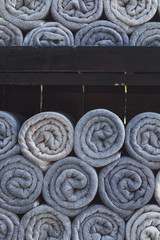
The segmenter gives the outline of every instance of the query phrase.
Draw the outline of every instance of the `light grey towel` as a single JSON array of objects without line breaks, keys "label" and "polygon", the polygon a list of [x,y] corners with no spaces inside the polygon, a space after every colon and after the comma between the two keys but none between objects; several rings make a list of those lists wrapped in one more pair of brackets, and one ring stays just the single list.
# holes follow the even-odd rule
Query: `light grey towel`
[{"label": "light grey towel", "polygon": [[54,19],[58,22],[59,22],[63,25],[72,30],[77,30],[83,27],[89,23],[99,19],[101,17],[103,9],[103,0],[92,0],[88,1],[78,0],[62,0],[64,1],[56,0],[52,0],[51,10],[51,14],[53,18]]},{"label": "light grey towel", "polygon": [[98,179],[96,171],[89,165],[74,157],[67,157],[55,163],[50,167],[45,175],[43,183],[43,188],[42,192],[44,200],[51,206],[57,210],[71,217],[73,217],[85,208],[86,208],[89,203],[93,200],[97,192],[98,184]]},{"label": "light grey towel", "polygon": [[18,240],[45,240],[49,239],[58,240],[70,240],[71,234],[71,223],[69,218],[63,214],[58,212],[52,208],[46,205],[41,205],[26,213],[22,218],[19,225]]},{"label": "light grey towel", "polygon": [[124,240],[125,230],[125,224],[122,218],[120,217],[115,213],[104,206],[102,205],[92,205],[82,212],[73,220],[72,225],[72,240],[101,240],[99,239],[106,240]]},{"label": "light grey towel", "polygon": [[145,1],[133,0],[124,1],[114,0],[103,0],[104,2],[104,12],[107,19],[115,23],[123,28],[128,34],[132,33],[135,28],[136,27],[142,24],[151,20],[156,13],[158,8],[158,0],[149,0]]},{"label": "light grey towel", "polygon": [[24,213],[36,206],[40,204],[38,198],[40,194],[42,189],[43,175],[41,171],[38,167],[26,160],[23,156],[19,155],[16,155],[11,157],[4,160],[0,161],[0,207],[12,212],[19,214]]},{"label": "light grey towel", "polygon": [[123,157],[103,168],[99,174],[99,195],[104,204],[113,211],[117,213],[126,220],[132,215],[135,210],[143,206],[150,201],[152,197],[154,192],[155,180],[154,176],[152,172],[149,168],[133,159],[128,157]]},{"label": "light grey towel", "polygon": [[160,235],[160,207],[156,205],[154,205],[148,204],[140,209],[134,213],[127,223],[126,226],[126,240],[158,240]]},{"label": "light grey towel", "polygon": [[40,27],[39,27],[32,30],[25,36],[24,41],[24,46],[73,46],[74,44],[74,37],[71,31],[65,27],[61,24],[57,22],[47,22]]},{"label": "light grey towel", "polygon": [[21,150],[23,154],[26,158],[40,167],[44,172],[49,167],[52,162],[60,159],[65,157],[72,151],[73,145],[73,132],[74,130],[72,124],[69,119],[60,113],[54,112],[43,112],[33,116],[25,121],[21,128],[19,132],[18,140]]},{"label": "light grey towel", "polygon": [[136,28],[132,34],[130,38],[130,46],[140,46],[155,47],[159,47],[160,45],[160,22],[148,22]]},{"label": "light grey towel", "polygon": [[124,126],[121,120],[117,115],[110,111],[105,109],[96,109],[88,112],[84,115],[82,117],[78,122],[75,128],[74,143],[74,149],[75,153],[79,158],[88,163],[94,167],[101,167],[106,165],[114,161],[119,158],[120,158],[121,154],[119,151],[123,145],[125,136],[125,131]]},{"label": "light grey towel", "polygon": [[126,33],[122,28],[115,24],[111,22],[103,20],[98,20],[100,21],[96,21],[89,24],[78,31],[75,36],[75,45],[78,46],[128,46],[129,44],[129,39]]},{"label": "light grey towel", "polygon": [[125,146],[127,151],[130,156],[134,158],[143,163],[152,169],[157,170],[155,169],[160,169],[160,140],[159,142],[160,136],[160,114],[158,113],[149,112],[145,112],[137,115],[128,122],[126,129],[126,133]]},{"label": "light grey towel", "polygon": [[156,176],[155,181],[155,186],[154,195],[157,202],[160,207],[160,171],[159,171]]},{"label": "light grey towel", "polygon": [[13,0],[11,1],[1,0],[0,11],[0,13],[4,19],[5,19],[12,23],[18,27],[23,30],[28,30],[39,26],[43,24],[45,18],[48,14],[50,10],[51,2],[51,0],[23,0]]},{"label": "light grey towel", "polygon": [[1,18],[0,19],[0,47],[11,46],[22,46],[23,42],[23,36],[21,30],[15,26],[11,23],[10,23],[7,21]]}]

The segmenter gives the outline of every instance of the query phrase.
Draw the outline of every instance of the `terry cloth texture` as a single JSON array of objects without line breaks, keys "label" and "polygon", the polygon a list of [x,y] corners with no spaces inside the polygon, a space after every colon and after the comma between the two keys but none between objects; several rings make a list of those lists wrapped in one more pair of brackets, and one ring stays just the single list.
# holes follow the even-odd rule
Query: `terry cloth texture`
[{"label": "terry cloth texture", "polygon": [[38,198],[40,194],[42,189],[43,175],[41,171],[38,167],[26,160],[23,156],[19,155],[16,155],[11,157],[4,160],[0,161],[0,207],[15,213],[19,214],[24,213],[28,211],[39,204]]},{"label": "terry cloth texture", "polygon": [[78,31],[75,36],[75,45],[80,46],[128,46],[129,44],[129,39],[126,33],[122,28],[115,24],[111,22],[103,20],[96,21],[89,24]]},{"label": "terry cloth texture", "polygon": [[40,167],[44,171],[48,168],[51,162],[58,160],[65,157],[72,151],[73,145],[73,133],[74,129],[69,119],[62,114],[55,112],[43,112],[33,116],[25,121],[21,128],[19,132],[18,140],[21,150],[23,154],[26,158]]},{"label": "terry cloth texture", "polygon": [[41,205],[26,213],[22,218],[20,222],[18,236],[18,240],[43,240],[47,239],[60,240],[70,240],[71,234],[71,223],[69,218],[63,214],[58,212],[52,208],[46,205]]},{"label": "terry cloth texture", "polygon": [[59,23],[55,22],[47,22],[40,27],[34,29],[29,32],[24,39],[24,41],[23,45],[26,46],[68,46],[73,46],[74,44],[74,37],[71,31]]},{"label": "terry cloth texture", "polygon": [[81,160],[74,157],[67,157],[57,162],[50,167],[45,175],[43,183],[43,188],[42,192],[44,200],[51,206],[55,209],[71,217],[73,217],[81,211],[92,201],[95,196],[97,192],[98,184],[98,178],[95,169],[86,163],[81,161]]},{"label": "terry cloth texture", "polygon": [[79,158],[88,163],[94,167],[101,167],[106,165],[114,161],[119,158],[120,158],[121,154],[119,151],[123,145],[125,136],[125,131],[124,126],[121,120],[117,115],[110,111],[105,109],[96,109],[90,111],[83,115],[81,119],[77,123],[75,128],[74,141],[74,149],[75,153]]},{"label": "terry cloth texture", "polygon": [[155,14],[156,14],[158,7],[158,0],[149,0],[145,1],[133,0],[124,1],[114,0],[104,0],[104,12],[107,19],[115,23],[123,28],[128,34],[132,33],[135,28],[136,27],[152,19]]},{"label": "terry cloth texture", "polygon": [[63,25],[72,30],[77,30],[83,27],[89,23],[99,19],[101,17],[103,9],[103,0],[92,0],[88,1],[78,0],[62,0],[64,1],[56,0],[52,0],[51,10],[51,14],[53,18],[54,19],[58,22],[59,22]]},{"label": "terry cloth texture", "polygon": [[19,225],[19,220],[18,216],[13,213],[10,212],[6,210],[0,208],[0,239],[3,240],[17,240],[18,229]]},{"label": "terry cloth texture", "polygon": [[156,200],[159,206],[160,204],[160,171],[159,171],[156,176],[155,183],[155,188],[154,195]]},{"label": "terry cloth texture", "polygon": [[135,210],[143,206],[150,201],[152,197],[154,192],[155,180],[154,176],[152,172],[149,168],[133,159],[128,157],[123,157],[110,164],[102,169],[99,174],[99,195],[104,204],[113,211],[117,213],[126,220],[132,215]]},{"label": "terry cloth texture", "polygon": [[159,229],[160,223],[160,207],[156,205],[146,205],[134,213],[127,223],[126,226],[126,240],[150,240],[148,239],[158,240],[160,235],[160,227]]},{"label": "terry cloth texture", "polygon": [[73,220],[72,225],[72,240],[89,240],[93,239],[96,240],[105,239],[120,240],[124,240],[125,230],[125,224],[122,218],[120,217],[115,213],[104,206],[102,205],[92,205],[82,212]]},{"label": "terry cloth texture", "polygon": [[140,46],[155,47],[159,47],[160,45],[160,22],[148,22],[135,29],[130,38],[130,46]]},{"label": "terry cloth texture", "polygon": [[4,0],[1,0],[0,9],[0,13],[4,19],[5,19],[12,23],[18,27],[23,30],[27,30],[40,26],[45,21],[41,19],[43,19],[47,16],[50,10],[51,2],[51,0],[27,0],[23,1],[21,0],[17,1],[17,0],[13,1],[7,0],[9,1]]},{"label": "terry cloth texture", "polygon": [[126,129],[126,133],[125,146],[127,151],[130,156],[134,158],[143,163],[152,169],[156,170],[160,168],[160,145],[159,141],[160,131],[160,114],[151,112],[145,112],[135,116],[135,117],[131,119],[127,125]]}]

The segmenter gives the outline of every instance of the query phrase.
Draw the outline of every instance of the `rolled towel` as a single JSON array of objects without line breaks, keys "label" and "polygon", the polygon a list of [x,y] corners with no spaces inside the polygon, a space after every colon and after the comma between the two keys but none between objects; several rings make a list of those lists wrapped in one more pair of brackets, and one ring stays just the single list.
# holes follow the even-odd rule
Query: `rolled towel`
[{"label": "rolled towel", "polygon": [[105,109],[95,109],[97,110],[92,110],[88,112],[84,115],[82,117],[78,122],[75,128],[74,141],[74,150],[76,155],[81,159],[89,164],[94,167],[101,167],[106,165],[114,161],[119,158],[120,158],[121,154],[119,151],[123,145],[125,136],[125,131],[124,126],[121,120],[117,115],[110,111]]},{"label": "rolled towel", "polygon": [[159,171],[156,176],[155,183],[155,188],[154,195],[156,200],[159,206],[160,204],[160,171]]},{"label": "rolled towel", "polygon": [[73,145],[73,128],[72,124],[69,119],[62,114],[55,112],[43,112],[33,116],[25,121],[22,126],[19,132],[18,141],[22,152],[25,157],[40,167],[44,171],[49,167],[51,162],[58,160],[65,157],[72,151]]},{"label": "rolled towel", "polygon": [[148,22],[135,29],[130,38],[130,46],[140,46],[155,47],[159,47],[160,45],[160,22]]},{"label": "rolled towel", "polygon": [[13,213],[10,212],[0,208],[0,239],[3,240],[17,240],[18,229],[19,225],[19,220],[18,216]]},{"label": "rolled towel", "polygon": [[136,27],[142,24],[151,20],[156,13],[158,8],[158,0],[139,1],[137,0],[122,1],[116,0],[104,0],[104,11],[106,18],[120,26],[129,34],[133,32],[135,28]]},{"label": "rolled towel", "polygon": [[71,223],[69,218],[63,214],[58,212],[52,208],[46,205],[41,205],[26,213],[22,218],[19,225],[18,240],[43,240],[47,239],[62,240],[70,240],[71,234]]},{"label": "rolled towel", "polygon": [[74,38],[72,32],[65,27],[59,23],[55,22],[47,22],[40,27],[34,29],[29,32],[24,39],[24,46],[73,46],[74,44]]},{"label": "rolled towel", "polygon": [[110,164],[102,169],[99,174],[99,195],[104,204],[109,208],[118,214],[127,221],[135,210],[143,206],[150,201],[152,197],[154,192],[155,180],[154,176],[152,172],[149,168],[133,159],[128,157],[123,157]]},{"label": "rolled towel", "polygon": [[38,198],[40,194],[42,189],[43,175],[41,171],[38,167],[26,160],[23,156],[19,155],[16,155],[11,157],[4,160],[0,161],[0,207],[12,212],[19,214],[25,213],[34,207],[40,204]]},{"label": "rolled towel", "polygon": [[67,157],[57,162],[50,167],[45,175],[43,183],[43,188],[42,192],[44,200],[52,207],[57,210],[71,217],[73,217],[85,208],[86,208],[89,203],[93,200],[97,192],[98,183],[98,179],[96,171],[89,165],[74,157]]},{"label": "rolled towel", "polygon": [[125,224],[122,218],[115,213],[109,210],[109,209],[102,205],[92,205],[82,212],[73,220],[72,225],[72,240],[86,240],[93,239],[97,240],[101,239],[124,240],[125,230]]},{"label": "rolled towel", "polygon": [[64,0],[62,1],[58,0],[54,0],[52,1],[51,10],[51,14],[53,18],[54,19],[58,22],[59,22],[63,25],[72,30],[77,30],[85,26],[89,23],[99,19],[101,17],[103,9],[103,0],[92,0],[88,1],[78,0]]},{"label": "rolled towel", "polygon": [[10,46],[22,46],[23,42],[23,35],[20,29],[15,26],[7,21],[1,18],[0,19],[0,45],[1,47]]},{"label": "rolled towel", "polygon": [[22,30],[28,30],[39,26],[43,24],[45,19],[49,12],[51,4],[51,0],[24,0],[26,1],[21,0],[17,0],[11,1],[1,0],[0,10],[0,14],[1,14],[3,18],[14,24],[14,25],[18,27]]},{"label": "rolled towel", "polygon": [[160,136],[160,114],[151,112],[145,112],[140,114],[139,114],[132,118],[128,123],[126,129],[126,133],[125,146],[127,151],[130,156],[134,158],[143,163],[152,169],[156,170],[160,168],[160,144],[159,140]]},{"label": "rolled towel", "polygon": [[126,225],[126,240],[147,240],[151,239],[154,240],[158,240],[160,235],[160,227],[159,229],[160,223],[160,207],[156,205],[152,205],[148,204],[135,212],[129,220]]},{"label": "rolled towel", "polygon": [[103,20],[98,20],[100,21],[96,21],[89,24],[78,31],[75,36],[75,45],[80,46],[125,46],[129,45],[129,39],[126,33],[122,28],[111,22]]}]

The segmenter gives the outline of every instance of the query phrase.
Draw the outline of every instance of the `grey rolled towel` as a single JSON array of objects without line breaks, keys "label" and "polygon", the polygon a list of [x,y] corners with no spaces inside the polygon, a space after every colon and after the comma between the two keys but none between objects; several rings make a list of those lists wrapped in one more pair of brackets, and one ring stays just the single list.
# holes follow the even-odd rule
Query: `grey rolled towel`
[{"label": "grey rolled towel", "polygon": [[148,239],[154,240],[158,240],[160,235],[160,227],[159,229],[160,221],[160,207],[156,205],[154,205],[148,204],[143,207],[135,212],[129,220],[126,225],[126,240],[150,240]]},{"label": "grey rolled towel", "polygon": [[99,19],[101,17],[103,9],[103,0],[92,0],[88,1],[78,0],[62,0],[64,1],[56,0],[52,0],[51,10],[51,14],[53,18],[54,19],[58,22],[59,22],[63,25],[72,30],[77,30],[85,26],[89,23]]},{"label": "grey rolled towel", "polygon": [[0,10],[0,14],[1,14],[3,18],[14,24],[16,26],[23,30],[28,30],[39,26],[43,24],[44,22],[45,17],[47,17],[48,13],[49,13],[51,4],[51,0],[28,0],[22,1],[24,0],[19,0],[11,1],[1,0]]},{"label": "grey rolled towel", "polygon": [[88,206],[88,205],[94,198],[97,192],[98,184],[98,179],[96,171],[89,165],[74,157],[67,157],[57,162],[50,167],[45,175],[43,183],[43,188],[42,192],[44,200],[52,207],[57,210],[71,217],[75,216],[81,211]]},{"label": "grey rolled towel", "polygon": [[72,124],[69,119],[60,113],[54,112],[43,112],[33,116],[25,121],[22,126],[19,132],[18,139],[19,144],[23,155],[29,160],[37,165],[44,171],[48,170],[47,169],[53,161],[55,161],[65,157],[72,151],[73,145],[73,134],[74,130]]},{"label": "grey rolled towel", "polygon": [[74,44],[74,37],[71,31],[65,27],[61,24],[57,22],[46,22],[46,23],[39,27],[32,30],[25,36],[23,45],[26,46],[73,46]]},{"label": "grey rolled towel", "polygon": [[128,157],[123,157],[110,164],[102,169],[99,174],[99,195],[104,204],[109,208],[120,215],[120,216],[126,220],[128,220],[135,210],[143,206],[150,201],[153,195],[154,191],[155,184],[155,180],[154,176],[152,172],[149,168],[133,159]]},{"label": "grey rolled towel", "polygon": [[104,109],[96,109],[90,111],[83,115],[77,123],[75,128],[74,141],[74,150],[76,155],[81,159],[89,164],[94,167],[101,167],[106,165],[114,161],[119,158],[120,158],[121,154],[119,151],[123,145],[125,136],[125,131],[123,123],[119,117],[111,111]]},{"label": "grey rolled towel", "polygon": [[104,2],[104,12],[107,19],[115,23],[123,28],[128,34],[132,33],[135,28],[136,27],[152,19],[156,13],[158,8],[158,0],[143,0],[145,1],[133,0],[124,1],[114,0],[103,0]]},{"label": "grey rolled towel", "polygon": [[0,207],[12,212],[19,214],[25,213],[34,207],[40,204],[38,198],[40,194],[42,189],[43,175],[41,171],[38,167],[26,160],[23,156],[19,155],[16,155],[11,157],[4,160],[0,161]]},{"label": "grey rolled towel", "polygon": [[19,226],[18,236],[17,240],[45,240],[49,239],[58,240],[70,240],[71,234],[71,223],[69,218],[63,214],[58,212],[52,208],[48,206],[43,204],[31,210],[24,215],[21,220]]},{"label": "grey rolled towel", "polygon": [[133,32],[130,38],[130,46],[140,46],[155,47],[159,47],[160,45],[160,22],[148,22],[136,28]]},{"label": "grey rolled towel", "polygon": [[118,215],[104,206],[102,205],[92,205],[82,212],[73,220],[72,225],[72,240],[90,240],[92,239],[97,240],[104,239],[120,240],[124,240],[125,232],[125,224],[122,218]]},{"label": "grey rolled towel", "polygon": [[11,46],[22,46],[23,42],[23,35],[20,29],[15,26],[11,23],[1,18],[0,19],[0,46],[3,47],[8,46],[6,47]]},{"label": "grey rolled towel", "polygon": [[125,146],[127,151],[129,155],[154,170],[156,170],[160,169],[160,145],[159,141],[160,135],[160,115],[159,113],[149,112],[145,112],[137,115],[131,119],[128,123],[126,127],[126,131]]},{"label": "grey rolled towel", "polygon": [[157,202],[160,207],[160,171],[159,171],[156,176],[155,181],[155,186],[154,195]]},{"label": "grey rolled towel", "polygon": [[0,209],[0,239],[3,240],[17,240],[18,229],[19,225],[19,217],[15,214],[1,208]]},{"label": "grey rolled towel", "polygon": [[122,28],[115,24],[111,22],[103,20],[99,20],[89,24],[78,31],[75,36],[75,45],[80,46],[128,46],[129,44],[129,39],[126,33]]}]

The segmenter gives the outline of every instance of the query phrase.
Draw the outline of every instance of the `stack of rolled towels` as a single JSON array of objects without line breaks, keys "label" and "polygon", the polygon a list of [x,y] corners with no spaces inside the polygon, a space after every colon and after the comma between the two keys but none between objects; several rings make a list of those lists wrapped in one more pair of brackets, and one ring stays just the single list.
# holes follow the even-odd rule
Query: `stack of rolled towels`
[{"label": "stack of rolled towels", "polygon": [[160,46],[160,0],[130,0],[126,1],[114,0],[33,0],[9,0],[11,1],[1,0],[0,9],[0,46],[37,46],[41,47],[48,46]]},{"label": "stack of rolled towels", "polygon": [[160,113],[145,112],[132,117],[125,127],[118,115],[106,109],[94,109],[85,113],[75,124],[68,114],[50,111],[38,113],[28,118],[15,113],[0,111],[0,239],[23,240],[45,240],[49,239],[66,240],[103,240],[107,239],[118,240],[134,240],[159,239],[160,233]]}]

